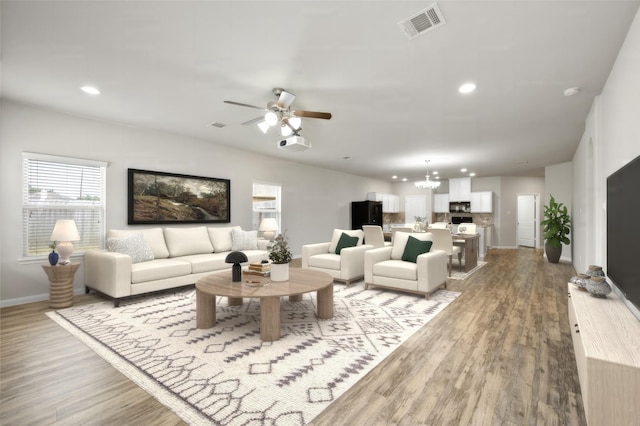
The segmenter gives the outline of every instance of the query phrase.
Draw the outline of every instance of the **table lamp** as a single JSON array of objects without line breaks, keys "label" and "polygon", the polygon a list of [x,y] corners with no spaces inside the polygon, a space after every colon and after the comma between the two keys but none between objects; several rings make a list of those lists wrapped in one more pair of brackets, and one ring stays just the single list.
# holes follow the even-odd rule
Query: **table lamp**
[{"label": "table lamp", "polygon": [[71,263],[69,259],[73,251],[74,247],[71,241],[79,241],[80,237],[74,220],[70,219],[58,219],[55,225],[51,237],[51,241],[59,241],[56,246],[56,249],[60,255],[59,264],[66,264]]},{"label": "table lamp", "polygon": [[264,238],[272,242],[274,238],[278,229],[278,224],[275,218],[263,218],[259,226],[259,230],[264,232],[263,234]]},{"label": "table lamp", "polygon": [[240,251],[233,251],[226,256],[225,263],[233,263],[232,270],[232,282],[240,282],[242,273],[241,271],[241,267],[240,263],[249,261],[246,254]]}]

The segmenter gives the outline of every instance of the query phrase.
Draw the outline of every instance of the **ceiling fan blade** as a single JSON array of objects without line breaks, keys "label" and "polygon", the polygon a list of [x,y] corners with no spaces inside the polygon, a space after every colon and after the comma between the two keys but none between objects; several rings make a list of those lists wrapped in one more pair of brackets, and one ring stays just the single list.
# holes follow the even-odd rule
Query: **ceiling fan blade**
[{"label": "ceiling fan blade", "polygon": [[229,101],[225,100],[224,103],[226,103],[234,105],[246,107],[262,110],[264,110],[264,108],[256,106],[243,103],[241,103],[233,101]]},{"label": "ceiling fan blade", "polygon": [[260,116],[242,123],[240,124],[243,125],[250,125],[261,121],[264,120],[264,116]]},{"label": "ceiling fan blade", "polygon": [[296,96],[293,94],[284,90],[280,93],[278,100],[277,105],[280,108],[285,109],[289,107],[294,100]]},{"label": "ceiling fan blade", "polygon": [[330,119],[332,118],[332,117],[331,113],[324,112],[304,111],[292,111],[293,116],[308,118]]}]

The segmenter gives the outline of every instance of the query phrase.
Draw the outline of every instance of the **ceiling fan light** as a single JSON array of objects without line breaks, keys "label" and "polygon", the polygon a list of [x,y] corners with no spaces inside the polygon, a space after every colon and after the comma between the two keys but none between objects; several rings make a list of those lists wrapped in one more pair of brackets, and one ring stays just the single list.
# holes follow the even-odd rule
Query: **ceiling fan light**
[{"label": "ceiling fan light", "polygon": [[260,121],[262,122],[257,123],[258,126],[265,135],[270,127],[265,121]]},{"label": "ceiling fan light", "polygon": [[281,135],[284,137],[286,137],[292,134],[292,131],[290,127],[285,124],[284,123],[281,127]]},{"label": "ceiling fan light", "polygon": [[280,108],[288,108],[296,97],[293,94],[283,90],[280,95],[277,104]]},{"label": "ceiling fan light", "polygon": [[276,113],[272,111],[270,111],[265,114],[265,122],[270,126],[274,126],[278,121],[278,117]]},{"label": "ceiling fan light", "polygon": [[301,125],[301,118],[299,117],[294,116],[290,118],[289,117],[289,122],[294,129],[299,129]]}]

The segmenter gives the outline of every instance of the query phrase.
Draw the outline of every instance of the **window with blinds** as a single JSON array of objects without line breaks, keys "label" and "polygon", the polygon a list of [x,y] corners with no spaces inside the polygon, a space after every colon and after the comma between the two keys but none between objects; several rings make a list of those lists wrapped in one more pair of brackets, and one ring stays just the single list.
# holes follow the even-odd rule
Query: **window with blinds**
[{"label": "window with blinds", "polygon": [[75,254],[91,249],[104,247],[105,221],[106,168],[108,163],[104,162],[24,152],[23,157],[23,257],[43,256],[51,251],[51,235],[57,219],[73,219],[80,235],[81,241],[73,241]]},{"label": "window with blinds", "polygon": [[275,218],[278,224],[279,229],[278,233],[282,232],[281,221],[281,213],[280,209],[281,205],[281,185],[258,183],[253,183],[253,229],[258,231],[260,223],[263,218]]}]

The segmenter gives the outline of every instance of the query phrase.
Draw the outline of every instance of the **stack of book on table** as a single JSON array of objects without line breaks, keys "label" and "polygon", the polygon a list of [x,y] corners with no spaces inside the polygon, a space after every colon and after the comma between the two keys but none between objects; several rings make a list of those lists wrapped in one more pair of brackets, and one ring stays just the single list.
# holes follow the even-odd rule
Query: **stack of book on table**
[{"label": "stack of book on table", "polygon": [[244,271],[244,274],[251,275],[261,276],[266,277],[270,276],[270,269],[271,263],[250,263],[248,269]]}]

